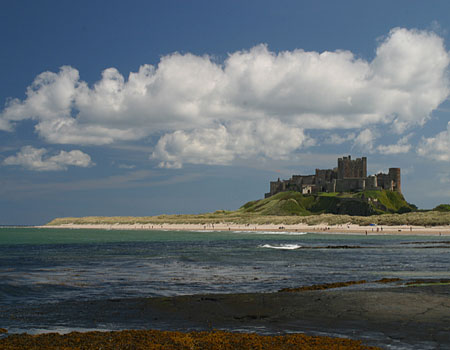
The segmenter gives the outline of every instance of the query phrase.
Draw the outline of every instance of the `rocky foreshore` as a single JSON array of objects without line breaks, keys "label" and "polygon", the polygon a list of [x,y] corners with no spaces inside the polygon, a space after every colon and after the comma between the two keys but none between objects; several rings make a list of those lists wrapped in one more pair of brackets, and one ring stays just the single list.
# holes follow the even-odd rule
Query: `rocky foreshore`
[{"label": "rocky foreshore", "polygon": [[[211,348],[236,349],[252,348],[249,344],[239,347],[240,342],[253,337],[254,348],[264,349],[262,344],[270,342],[272,338],[261,338],[244,334],[248,332],[263,335],[284,335],[294,333],[302,333],[312,336],[322,335],[360,340],[364,343],[350,343],[349,347],[343,347],[341,339],[331,340],[327,338],[306,343],[302,349],[366,349],[368,345],[392,349],[442,349],[450,347],[450,282],[427,280],[408,284],[392,280],[380,287],[323,289],[265,293],[192,295],[186,296],[84,301],[71,301],[26,307],[12,315],[5,308],[2,318],[10,317],[22,324],[33,325],[37,328],[63,328],[67,322],[85,329],[98,329],[105,326],[111,330],[138,329],[150,329],[188,332],[197,331],[209,331],[201,336],[218,341],[195,349]],[[65,336],[52,336],[51,341],[66,349],[97,349],[100,341],[104,349],[126,349],[125,345],[118,347],[107,347],[111,343],[123,344],[128,332],[108,333],[73,334]],[[49,336],[13,335],[0,340],[0,349],[22,349],[21,344],[33,344],[33,349],[57,349],[49,346]],[[188,345],[197,335],[174,335],[182,345],[161,346],[165,349],[189,349]],[[279,344],[297,344],[299,338],[303,342],[306,338],[285,337]],[[244,332],[243,336],[214,332],[217,330]],[[130,340],[129,348],[140,349],[148,340],[141,344]],[[148,339],[148,333],[136,333],[136,339]],[[288,349],[287,345],[280,345],[279,349]],[[161,333],[154,338],[163,337]]]},{"label": "rocky foreshore", "polygon": [[86,350],[119,350],[123,349],[144,350],[201,350],[206,349],[239,350],[257,349],[262,350],[307,349],[340,350],[376,350],[381,348],[364,345],[362,341],[340,338],[309,336],[302,334],[292,334],[276,336],[268,336],[251,333],[245,333],[218,331],[190,332],[189,333],[151,330],[126,330],[111,332],[90,332],[84,333],[74,332],[62,335],[54,333],[34,336],[25,334],[15,335],[0,341],[0,349],[8,350],[33,349],[58,350],[62,349],[69,350],[81,349]]}]

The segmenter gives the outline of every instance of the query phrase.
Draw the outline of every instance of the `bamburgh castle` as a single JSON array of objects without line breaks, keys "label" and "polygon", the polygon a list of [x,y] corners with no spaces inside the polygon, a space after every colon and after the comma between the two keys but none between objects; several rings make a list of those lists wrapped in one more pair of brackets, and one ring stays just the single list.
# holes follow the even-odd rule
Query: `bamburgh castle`
[{"label": "bamburgh castle", "polygon": [[367,176],[367,158],[363,157],[352,160],[350,154],[348,157],[338,158],[338,164],[337,168],[331,169],[316,169],[315,175],[294,175],[288,180],[270,182],[270,192],[265,194],[265,199],[280,192],[289,191],[296,191],[304,194],[308,194],[320,192],[351,192],[367,190],[382,190],[382,189],[401,192],[401,185],[400,168],[389,168],[388,174],[381,173],[374,175]]}]

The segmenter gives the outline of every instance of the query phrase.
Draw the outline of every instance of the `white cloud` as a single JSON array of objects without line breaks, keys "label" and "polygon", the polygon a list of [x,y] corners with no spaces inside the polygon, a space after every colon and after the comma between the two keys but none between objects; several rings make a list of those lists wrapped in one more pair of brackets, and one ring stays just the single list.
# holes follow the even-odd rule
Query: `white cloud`
[{"label": "white cloud", "polygon": [[197,129],[191,132],[179,131],[164,135],[158,142],[152,155],[153,158],[161,160],[160,167],[175,168],[180,168],[182,163],[205,164],[230,164],[235,158],[246,159],[257,157],[267,157],[275,159],[282,159],[298,148],[310,146],[315,142],[303,133],[302,129],[283,124],[274,118],[259,122],[237,122],[226,126],[222,124],[214,128]]},{"label": "white cloud", "polygon": [[412,146],[409,143],[409,139],[412,135],[413,134],[409,134],[399,139],[399,140],[396,144],[388,145],[380,145],[377,147],[377,151],[382,154],[386,154],[387,155],[392,154],[396,154],[405,153],[409,152]]},{"label": "white cloud", "polygon": [[[447,71],[449,56],[440,37],[431,32],[396,28],[379,44],[373,61],[358,59],[349,51],[321,52],[307,52],[300,49],[275,53],[262,44],[249,50],[231,53],[223,63],[216,63],[210,57],[175,53],[162,58],[158,66],[144,65],[126,79],[114,67],[103,71],[101,79],[92,86],[81,80],[76,69],[66,66],[57,73],[45,72],[39,75],[27,90],[25,100],[10,100],[0,116],[0,130],[12,131],[15,124],[25,119],[35,119],[37,133],[48,142],[60,144],[83,144],[102,145],[122,141],[137,140],[152,135],[163,134],[154,153],[163,162],[176,166],[178,161],[200,162],[225,164],[241,155],[239,146],[233,147],[228,143],[238,133],[232,130],[235,125],[256,125],[269,119],[297,130],[318,129],[366,129],[378,124],[387,124],[400,133],[407,128],[423,124],[449,94]],[[257,144],[264,148],[257,152],[268,157],[278,156],[276,139]],[[175,146],[190,141],[198,142],[186,151]],[[250,134],[239,133],[241,138],[253,139],[251,128],[244,128]],[[219,145],[211,146],[210,134],[216,134]],[[222,149],[219,142],[226,142],[226,149]],[[168,160],[173,156],[177,161]],[[166,149],[171,144],[172,151]],[[206,143],[209,147],[201,148]],[[291,151],[297,148],[290,146]]]},{"label": "white cloud", "polygon": [[426,157],[440,161],[450,161],[450,121],[447,126],[447,130],[445,130],[439,133],[434,137],[428,138],[423,138],[422,141],[417,150],[417,153],[422,156]]},{"label": "white cloud", "polygon": [[18,165],[30,170],[40,171],[44,171],[67,170],[68,166],[88,167],[94,165],[89,155],[78,150],[73,150],[69,152],[64,151],[60,151],[59,154],[49,157],[44,157],[48,151],[44,148],[38,149],[31,146],[24,146],[16,155],[5,158],[3,162],[4,165]]},{"label": "white cloud", "polygon": [[333,144],[337,145],[350,141],[354,140],[356,136],[355,133],[349,133],[349,134],[342,136],[338,134],[333,134],[326,136],[326,138],[324,142],[327,144]]},{"label": "white cloud", "polygon": [[354,146],[361,148],[362,150],[369,151],[369,152],[373,150],[373,145],[374,141],[376,138],[375,134],[372,130],[368,129],[364,129],[364,130],[360,132],[356,138],[354,140]]}]

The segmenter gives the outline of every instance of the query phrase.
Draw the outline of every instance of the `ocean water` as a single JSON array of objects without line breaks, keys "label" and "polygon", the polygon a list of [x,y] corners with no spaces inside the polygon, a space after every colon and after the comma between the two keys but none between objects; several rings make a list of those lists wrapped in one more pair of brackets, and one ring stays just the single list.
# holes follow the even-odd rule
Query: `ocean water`
[{"label": "ocean water", "polygon": [[135,231],[11,228],[0,228],[0,305],[15,303],[43,303],[74,299],[94,299],[163,296],[203,293],[254,292],[271,292],[284,288],[323,283],[365,279],[370,281],[379,279],[396,277],[404,279],[431,278],[448,278],[450,259],[448,252],[449,237],[401,236],[369,236],[301,233],[217,232]]},{"label": "ocean water", "polygon": [[[201,293],[224,293],[273,292],[283,288],[362,279],[373,281],[383,278],[397,277],[405,280],[423,278],[448,278],[450,262],[449,237],[427,236],[375,236],[302,233],[246,232],[117,231],[110,230],[13,228],[0,228],[0,308],[6,308],[12,315],[15,309],[62,301],[185,295]],[[9,328],[14,321],[5,317],[0,317],[0,327]],[[351,288],[367,288],[367,285],[358,285]],[[21,329],[27,331],[27,325],[21,325]]]}]

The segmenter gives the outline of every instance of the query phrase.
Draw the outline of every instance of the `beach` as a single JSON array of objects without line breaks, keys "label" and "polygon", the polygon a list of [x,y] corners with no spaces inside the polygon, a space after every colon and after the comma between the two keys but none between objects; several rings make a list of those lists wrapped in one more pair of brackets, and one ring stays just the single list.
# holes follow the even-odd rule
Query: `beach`
[{"label": "beach", "polygon": [[400,235],[419,235],[442,236],[450,236],[450,225],[442,226],[431,226],[401,225],[391,226],[385,225],[363,226],[353,224],[333,225],[321,224],[317,225],[297,224],[292,225],[278,224],[237,224],[233,223],[201,224],[176,224],[172,223],[154,224],[122,224],[118,223],[114,224],[78,224],[70,223],[68,224],[36,226],[39,228],[99,229],[106,230],[165,230],[188,231],[241,231],[280,232],[302,232],[335,234],[385,235],[391,234]]}]

